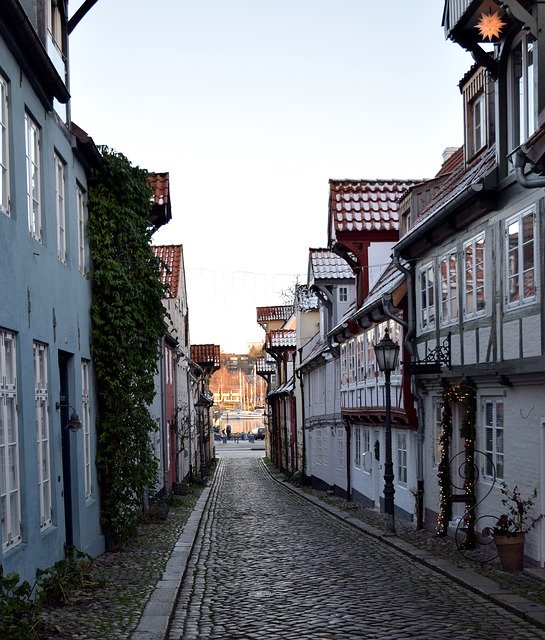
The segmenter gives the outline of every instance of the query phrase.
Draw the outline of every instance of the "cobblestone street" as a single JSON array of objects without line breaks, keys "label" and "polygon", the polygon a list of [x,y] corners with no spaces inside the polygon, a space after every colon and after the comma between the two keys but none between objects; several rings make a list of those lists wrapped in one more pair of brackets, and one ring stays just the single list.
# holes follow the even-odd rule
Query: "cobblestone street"
[{"label": "cobblestone street", "polygon": [[261,460],[256,457],[220,455],[221,461],[172,621],[169,640],[190,639],[229,640],[258,639],[288,640],[353,639],[374,638],[384,640],[410,638],[428,639],[483,640],[514,638],[545,638],[544,632],[498,606],[384,544],[358,531],[303,499],[270,477]]}]

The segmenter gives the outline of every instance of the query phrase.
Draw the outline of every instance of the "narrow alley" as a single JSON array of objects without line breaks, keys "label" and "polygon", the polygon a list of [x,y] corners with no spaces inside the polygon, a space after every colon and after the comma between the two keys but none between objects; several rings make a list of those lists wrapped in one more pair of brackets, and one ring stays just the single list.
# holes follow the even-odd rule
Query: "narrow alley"
[{"label": "narrow alley", "polygon": [[169,640],[207,639],[212,640],[365,639],[438,638],[484,640],[511,638],[545,638],[545,633],[452,581],[349,526],[303,499],[269,475],[260,457],[263,453],[228,445],[218,452],[220,462],[207,507],[204,514],[170,629]]}]

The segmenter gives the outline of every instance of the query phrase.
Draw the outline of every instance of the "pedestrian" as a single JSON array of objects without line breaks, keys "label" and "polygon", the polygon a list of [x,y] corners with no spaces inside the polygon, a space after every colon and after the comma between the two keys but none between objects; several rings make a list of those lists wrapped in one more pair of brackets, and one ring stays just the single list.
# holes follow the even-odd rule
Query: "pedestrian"
[{"label": "pedestrian", "polygon": [[239,441],[239,434],[238,432],[234,434],[235,443],[238,443]]},{"label": "pedestrian", "polygon": [[231,439],[231,426],[228,424],[226,429],[227,439],[228,440],[230,441]]},{"label": "pedestrian", "polygon": [[227,435],[225,429],[223,429],[222,432],[222,438],[224,445],[227,441]]}]

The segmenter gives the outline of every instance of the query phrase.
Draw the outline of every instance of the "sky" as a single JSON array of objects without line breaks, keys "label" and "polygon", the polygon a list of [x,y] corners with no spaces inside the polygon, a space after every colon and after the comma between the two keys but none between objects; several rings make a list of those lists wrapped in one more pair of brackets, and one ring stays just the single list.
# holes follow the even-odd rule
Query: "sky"
[{"label": "sky", "polygon": [[[306,284],[309,248],[327,247],[328,179],[420,179],[433,177],[440,167],[444,148],[463,144],[463,112],[458,83],[473,62],[469,54],[445,38],[441,23],[443,4],[440,0],[389,0],[213,0],[99,0],[70,35],[71,118],[99,144],[123,153],[132,163],[150,171],[169,171],[173,219],[153,235],[153,244],[183,244],[192,344],[215,343],[225,352],[247,353],[250,342],[263,343],[265,334],[256,322],[256,307],[290,303],[286,295],[296,282]],[[72,15],[82,1],[70,2]]]}]

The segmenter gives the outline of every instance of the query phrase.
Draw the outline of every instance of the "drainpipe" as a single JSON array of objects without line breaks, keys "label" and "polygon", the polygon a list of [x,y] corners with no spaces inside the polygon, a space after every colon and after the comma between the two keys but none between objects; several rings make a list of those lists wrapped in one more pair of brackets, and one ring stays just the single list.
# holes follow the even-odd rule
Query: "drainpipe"
[{"label": "drainpipe", "polygon": [[[301,451],[302,455],[302,470],[303,478],[306,478],[306,453],[305,430],[305,404],[304,383],[302,375],[300,369],[295,369],[295,374],[299,382],[301,401],[301,405],[302,449]],[[300,363],[302,363],[302,347],[298,350]]]},{"label": "drainpipe", "polygon": [[[424,493],[424,450],[425,418],[424,405],[423,400],[419,392],[417,384],[413,376],[411,383],[411,392],[417,403],[418,426],[417,443],[417,493],[416,500],[417,522],[417,529],[424,529],[423,497]],[[415,338],[414,285],[414,266],[410,262],[408,267],[401,263],[399,253],[395,248],[392,255],[394,264],[398,270],[404,274],[407,279],[407,331],[404,342],[411,359],[414,360],[416,351]]]},{"label": "drainpipe", "polygon": [[524,169],[527,162],[527,158],[523,151],[519,147],[514,154],[514,160],[515,176],[517,181],[522,187],[527,189],[545,187],[545,177],[542,176],[531,178],[524,174]]}]

